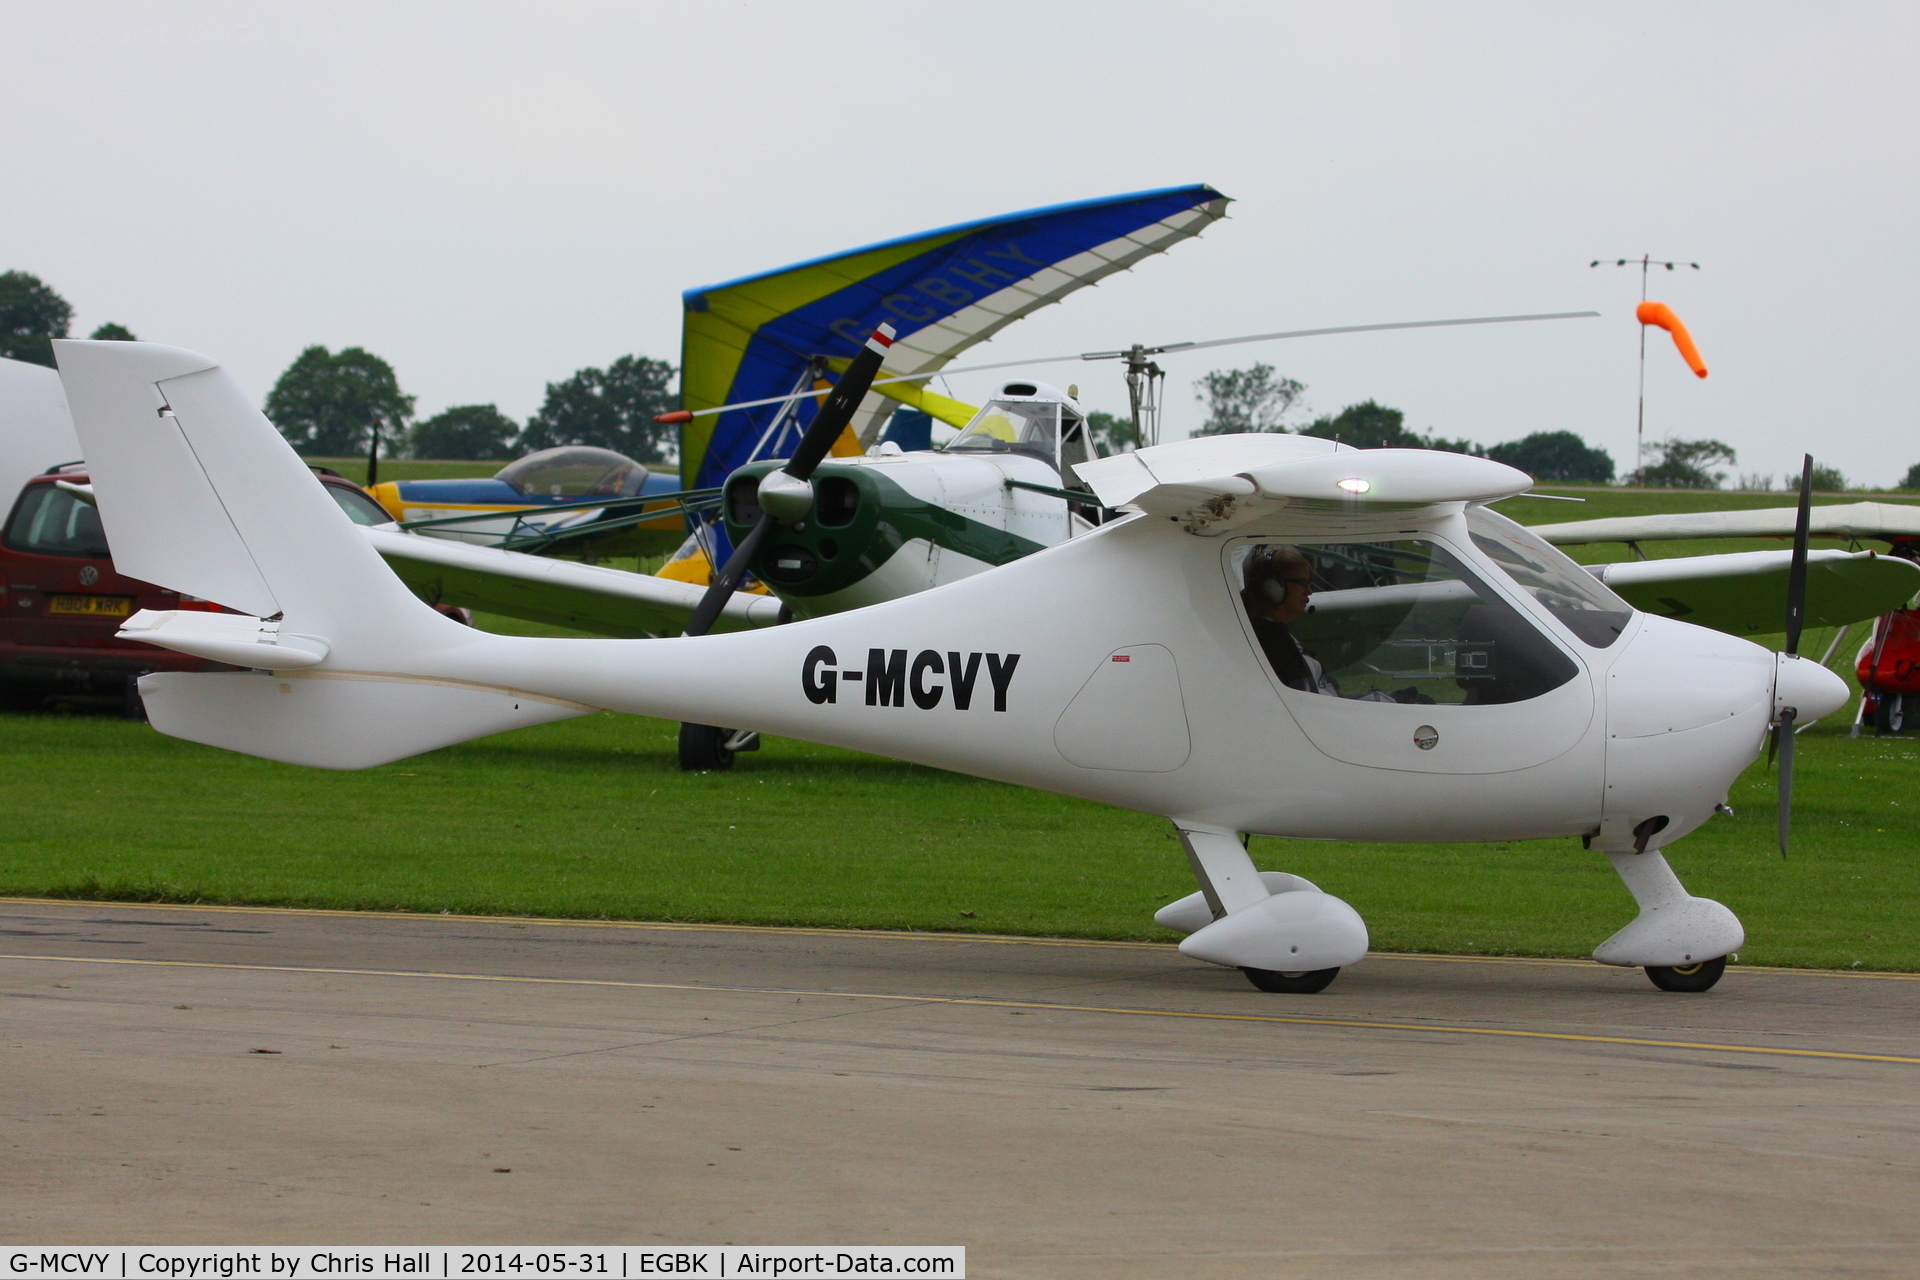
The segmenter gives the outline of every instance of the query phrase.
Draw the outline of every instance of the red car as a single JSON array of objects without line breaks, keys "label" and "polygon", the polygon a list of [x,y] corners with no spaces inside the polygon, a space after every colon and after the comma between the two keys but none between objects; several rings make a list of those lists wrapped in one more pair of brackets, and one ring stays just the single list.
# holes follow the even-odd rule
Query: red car
[{"label": "red car", "polygon": [[[124,619],[140,609],[225,611],[220,606],[116,573],[82,463],[72,463],[33,478],[25,485],[0,534],[0,706],[8,710],[33,710],[54,694],[122,699],[129,714],[141,713],[134,678],[146,671],[221,671],[232,668],[114,635]],[[391,517],[363,490],[335,473],[314,469],[329,493],[356,524],[390,523]]]}]

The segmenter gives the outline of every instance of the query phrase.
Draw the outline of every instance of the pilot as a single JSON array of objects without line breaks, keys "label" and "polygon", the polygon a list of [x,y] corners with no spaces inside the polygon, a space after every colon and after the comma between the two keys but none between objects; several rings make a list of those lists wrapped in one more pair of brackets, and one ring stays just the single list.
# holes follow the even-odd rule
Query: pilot
[{"label": "pilot", "polygon": [[1339,697],[1338,683],[1326,674],[1320,662],[1302,646],[1288,625],[1308,613],[1312,591],[1313,566],[1294,545],[1267,544],[1254,547],[1244,564],[1242,597],[1256,636],[1269,663],[1283,684],[1304,691]]}]

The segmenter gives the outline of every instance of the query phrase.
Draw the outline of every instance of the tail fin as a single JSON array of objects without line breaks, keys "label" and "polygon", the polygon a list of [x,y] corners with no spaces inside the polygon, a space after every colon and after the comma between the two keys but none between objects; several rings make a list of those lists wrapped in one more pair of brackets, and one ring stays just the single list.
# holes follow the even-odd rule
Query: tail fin
[{"label": "tail fin", "polygon": [[331,500],[303,462],[216,361],[188,351],[149,343],[60,340],[56,354],[117,566],[123,572],[263,618],[280,617],[282,632],[321,637],[340,665],[381,667],[377,655],[416,652],[457,641],[459,627],[414,598]]},{"label": "tail fin", "polygon": [[130,575],[219,602],[265,622],[200,614],[141,614],[128,623],[130,637],[256,669],[226,674],[161,674],[140,681],[154,727],[173,736],[290,762],[338,768],[363,768],[480,735],[584,713],[593,708],[500,687],[431,678],[436,653],[498,641],[441,616],[411,594],[327,494],[299,457],[216,362],[191,352],[148,343],[59,340],[55,351],[117,568]]}]

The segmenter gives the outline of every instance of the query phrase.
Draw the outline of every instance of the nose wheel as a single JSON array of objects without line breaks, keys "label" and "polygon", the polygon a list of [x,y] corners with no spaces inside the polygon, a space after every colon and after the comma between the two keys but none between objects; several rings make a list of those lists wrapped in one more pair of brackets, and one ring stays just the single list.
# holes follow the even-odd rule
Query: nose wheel
[{"label": "nose wheel", "polygon": [[1309,971],[1276,971],[1242,966],[1242,971],[1256,988],[1268,993],[1311,994],[1324,990],[1334,979],[1340,971],[1338,967]]},{"label": "nose wheel", "polygon": [[1685,966],[1646,966],[1644,970],[1651,982],[1661,990],[1672,992],[1705,992],[1719,981],[1725,970],[1727,961],[1725,956]]}]

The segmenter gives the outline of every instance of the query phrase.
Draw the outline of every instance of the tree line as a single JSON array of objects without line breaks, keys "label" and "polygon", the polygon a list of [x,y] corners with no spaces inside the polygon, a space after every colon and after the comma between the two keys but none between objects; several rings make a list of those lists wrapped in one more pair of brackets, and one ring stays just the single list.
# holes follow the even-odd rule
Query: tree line
[{"label": "tree line", "polygon": [[[604,368],[584,367],[562,381],[547,384],[543,405],[522,425],[491,404],[457,405],[415,422],[415,397],[403,392],[391,364],[363,348],[314,345],[301,352],[275,383],[263,410],[298,451],[309,456],[340,457],[365,454],[379,431],[383,456],[492,461],[547,447],[574,444],[601,445],[652,465],[677,461],[678,429],[652,422],[655,415],[678,407],[674,365],[637,354],[620,357]],[[1367,400],[1292,428],[1285,420],[1299,405],[1307,387],[1265,363],[1246,369],[1215,370],[1195,382],[1196,395],[1209,412],[1197,435],[1290,431],[1339,441],[1357,448],[1426,448],[1485,456],[1550,482],[1614,483],[1617,470],[1612,456],[1569,431],[1536,432],[1518,440],[1489,446],[1409,430],[1402,411]],[[52,339],[68,337],[74,308],[54,290],[29,272],[0,272],[0,356],[53,367]],[[1649,457],[1620,480],[1626,485],[1691,489],[1720,489],[1737,461],[1736,451],[1722,440],[1667,440],[1648,445]],[[1088,426],[1110,453],[1135,447],[1130,419],[1095,411]],[[1837,467],[1815,465],[1814,489],[1839,492],[1851,486]],[[108,321],[88,335],[98,340],[137,340],[128,327]],[[1736,480],[1742,489],[1773,490],[1772,475],[1742,474]],[[1920,463],[1915,463],[1898,487],[1920,491]],[[1799,476],[1782,477],[1784,490],[1797,488]]]},{"label": "tree line", "polygon": [[[652,422],[654,415],[678,408],[674,365],[639,355],[622,356],[604,368],[582,368],[563,381],[547,384],[542,408],[522,425],[491,404],[456,405],[421,421],[414,421],[415,397],[404,393],[390,363],[357,345],[334,351],[318,344],[303,350],[277,380],[262,409],[301,454],[323,458],[366,454],[379,431],[383,456],[493,461],[556,445],[597,444],[652,465],[676,460],[678,429]],[[21,271],[0,272],[0,356],[54,367],[52,339],[68,337],[74,308],[37,276]],[[127,327],[109,321],[88,335],[96,340],[138,340]]]},{"label": "tree line", "polygon": [[304,349],[277,381],[264,404],[264,413],[301,454],[316,457],[343,457],[367,453],[378,429],[385,456],[463,460],[494,460],[560,445],[597,445],[653,465],[677,461],[678,429],[653,422],[655,415],[678,407],[678,393],[671,388],[677,371],[671,364],[639,355],[622,356],[604,368],[584,368],[558,383],[548,383],[542,408],[521,425],[492,404],[455,405],[419,422],[412,421],[415,397],[404,393],[389,362],[357,346],[333,352],[321,344]]},{"label": "tree line", "polygon": [[[1299,403],[1307,387],[1297,380],[1278,376],[1273,366],[1255,363],[1251,368],[1213,371],[1195,382],[1195,397],[1208,407],[1208,418],[1194,435],[1289,431],[1338,441],[1356,448],[1424,448],[1481,456],[1515,467],[1541,480],[1568,483],[1614,484],[1617,466],[1610,454],[1567,430],[1536,432],[1516,441],[1484,446],[1467,439],[1449,439],[1408,429],[1403,412],[1368,400],[1292,428],[1284,420]],[[1719,467],[1738,463],[1735,449],[1723,441],[1666,439],[1648,444],[1648,457],[1618,481],[1624,485],[1650,488],[1719,489],[1729,474]],[[1090,415],[1112,448],[1130,446],[1131,423],[1102,413]],[[1815,463],[1812,486],[1819,491],[1844,491],[1851,486],[1837,467]],[[1739,488],[1766,491],[1775,487],[1772,475],[1751,473],[1738,476]],[[1920,464],[1915,464],[1900,487],[1920,490]],[[1783,489],[1798,488],[1798,473],[1784,478]]]}]

